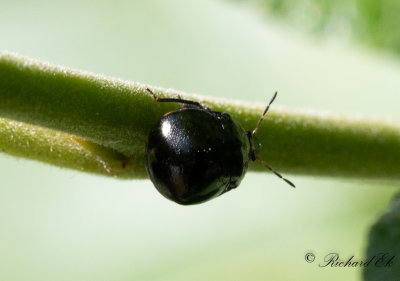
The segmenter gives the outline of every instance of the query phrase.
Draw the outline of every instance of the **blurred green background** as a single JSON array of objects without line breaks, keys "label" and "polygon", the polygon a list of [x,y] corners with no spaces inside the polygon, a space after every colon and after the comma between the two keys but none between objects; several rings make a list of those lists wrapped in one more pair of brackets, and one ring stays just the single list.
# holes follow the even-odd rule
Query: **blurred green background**
[{"label": "blurred green background", "polygon": [[[184,207],[165,200],[148,181],[122,181],[84,174],[0,154],[1,181],[0,194],[0,280],[97,280],[349,280],[361,280],[361,270],[353,268],[318,268],[326,254],[337,251],[344,259],[353,255],[363,259],[369,227],[386,208],[390,199],[397,189],[396,185],[364,181],[288,176],[298,187],[295,191],[270,174],[249,173],[238,189],[203,205]],[[323,38],[315,37],[294,25],[278,12],[265,13],[244,2],[210,0],[84,1],[0,1],[0,48],[63,65],[167,88],[173,88],[188,92],[266,103],[276,89],[281,93],[273,107],[286,106],[398,120],[400,66],[395,47],[376,49],[374,44],[355,44],[345,36],[328,30]],[[307,263],[304,257],[307,252],[314,252],[316,259],[315,263]]]},{"label": "blurred green background", "polygon": [[334,1],[322,0],[230,0],[237,2],[248,2],[254,4],[259,11],[267,13],[278,18],[282,18],[290,24],[295,24],[297,28],[301,28],[321,37],[329,38],[334,37],[341,40],[357,42],[368,45],[374,48],[393,52],[400,55],[400,23],[398,16],[400,9],[400,2],[396,0],[338,0]]}]

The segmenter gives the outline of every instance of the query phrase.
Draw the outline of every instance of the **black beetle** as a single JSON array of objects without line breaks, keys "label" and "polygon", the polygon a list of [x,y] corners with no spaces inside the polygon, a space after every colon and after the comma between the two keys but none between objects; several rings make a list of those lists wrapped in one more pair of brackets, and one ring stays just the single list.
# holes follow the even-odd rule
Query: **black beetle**
[{"label": "black beetle", "polygon": [[255,136],[260,124],[277,94],[274,95],[257,124],[255,129],[251,132],[244,130],[242,126],[227,113],[213,111],[197,102],[179,98],[159,98],[147,87],[146,89],[157,102],[175,102],[183,104],[183,108],[166,113],[158,122],[151,131],[148,137],[146,148],[146,169],[151,180],[160,193],[167,198],[179,204],[186,205],[200,203],[218,196],[238,186],[246,172],[250,161],[259,160],[269,169],[292,186],[295,187],[293,183],[284,178],[267,164],[257,157],[259,149],[259,144]]}]

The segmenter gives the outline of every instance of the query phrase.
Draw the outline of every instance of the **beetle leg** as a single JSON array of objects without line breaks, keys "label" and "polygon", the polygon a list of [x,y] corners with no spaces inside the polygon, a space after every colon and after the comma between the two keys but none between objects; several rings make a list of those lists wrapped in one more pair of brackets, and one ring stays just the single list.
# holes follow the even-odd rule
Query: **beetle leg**
[{"label": "beetle leg", "polygon": [[146,88],[146,92],[147,90],[153,98],[155,100],[158,102],[173,102],[180,103],[186,105],[192,105],[203,109],[207,109],[204,106],[199,103],[199,102],[182,99],[181,99],[179,95],[178,94],[178,98],[160,98],[155,95],[149,88]]},{"label": "beetle leg", "polygon": [[[182,99],[182,97],[178,94],[176,94],[177,99]],[[181,104],[181,107],[184,108],[186,107],[185,104]]]}]

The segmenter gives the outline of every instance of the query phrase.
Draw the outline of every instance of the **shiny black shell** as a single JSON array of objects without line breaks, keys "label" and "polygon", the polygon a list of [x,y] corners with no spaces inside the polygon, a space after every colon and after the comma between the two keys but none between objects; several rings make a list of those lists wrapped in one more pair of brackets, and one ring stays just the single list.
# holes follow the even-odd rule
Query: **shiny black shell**
[{"label": "shiny black shell", "polygon": [[146,168],[151,180],[160,193],[167,198],[180,204],[186,205],[200,203],[218,196],[227,191],[238,186],[247,170],[249,161],[254,159],[254,138],[236,121],[228,114],[200,108],[183,108],[168,113],[154,126],[149,135],[146,147]]}]

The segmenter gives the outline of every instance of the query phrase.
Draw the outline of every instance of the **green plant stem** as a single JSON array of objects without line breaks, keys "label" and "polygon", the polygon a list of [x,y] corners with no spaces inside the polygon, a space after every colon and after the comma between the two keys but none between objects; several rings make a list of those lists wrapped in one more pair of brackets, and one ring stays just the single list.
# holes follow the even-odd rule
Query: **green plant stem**
[{"label": "green plant stem", "polygon": [[[152,127],[166,112],[179,108],[180,104],[170,103],[157,103],[145,90],[145,86],[135,83],[56,66],[7,52],[0,51],[0,131],[0,150],[10,154],[38,160],[60,166],[122,178],[146,178],[144,159],[146,139]],[[400,180],[400,127],[381,121],[361,120],[279,108],[275,104],[257,133],[257,137],[261,144],[260,157],[281,172],[296,174],[394,180]],[[203,102],[214,110],[227,112],[233,116],[248,130],[253,130],[265,106],[260,104],[248,104],[225,100],[178,93],[183,97]],[[151,87],[157,96],[172,97],[178,92]],[[250,166],[252,170],[267,171],[264,166],[257,164]]]}]

